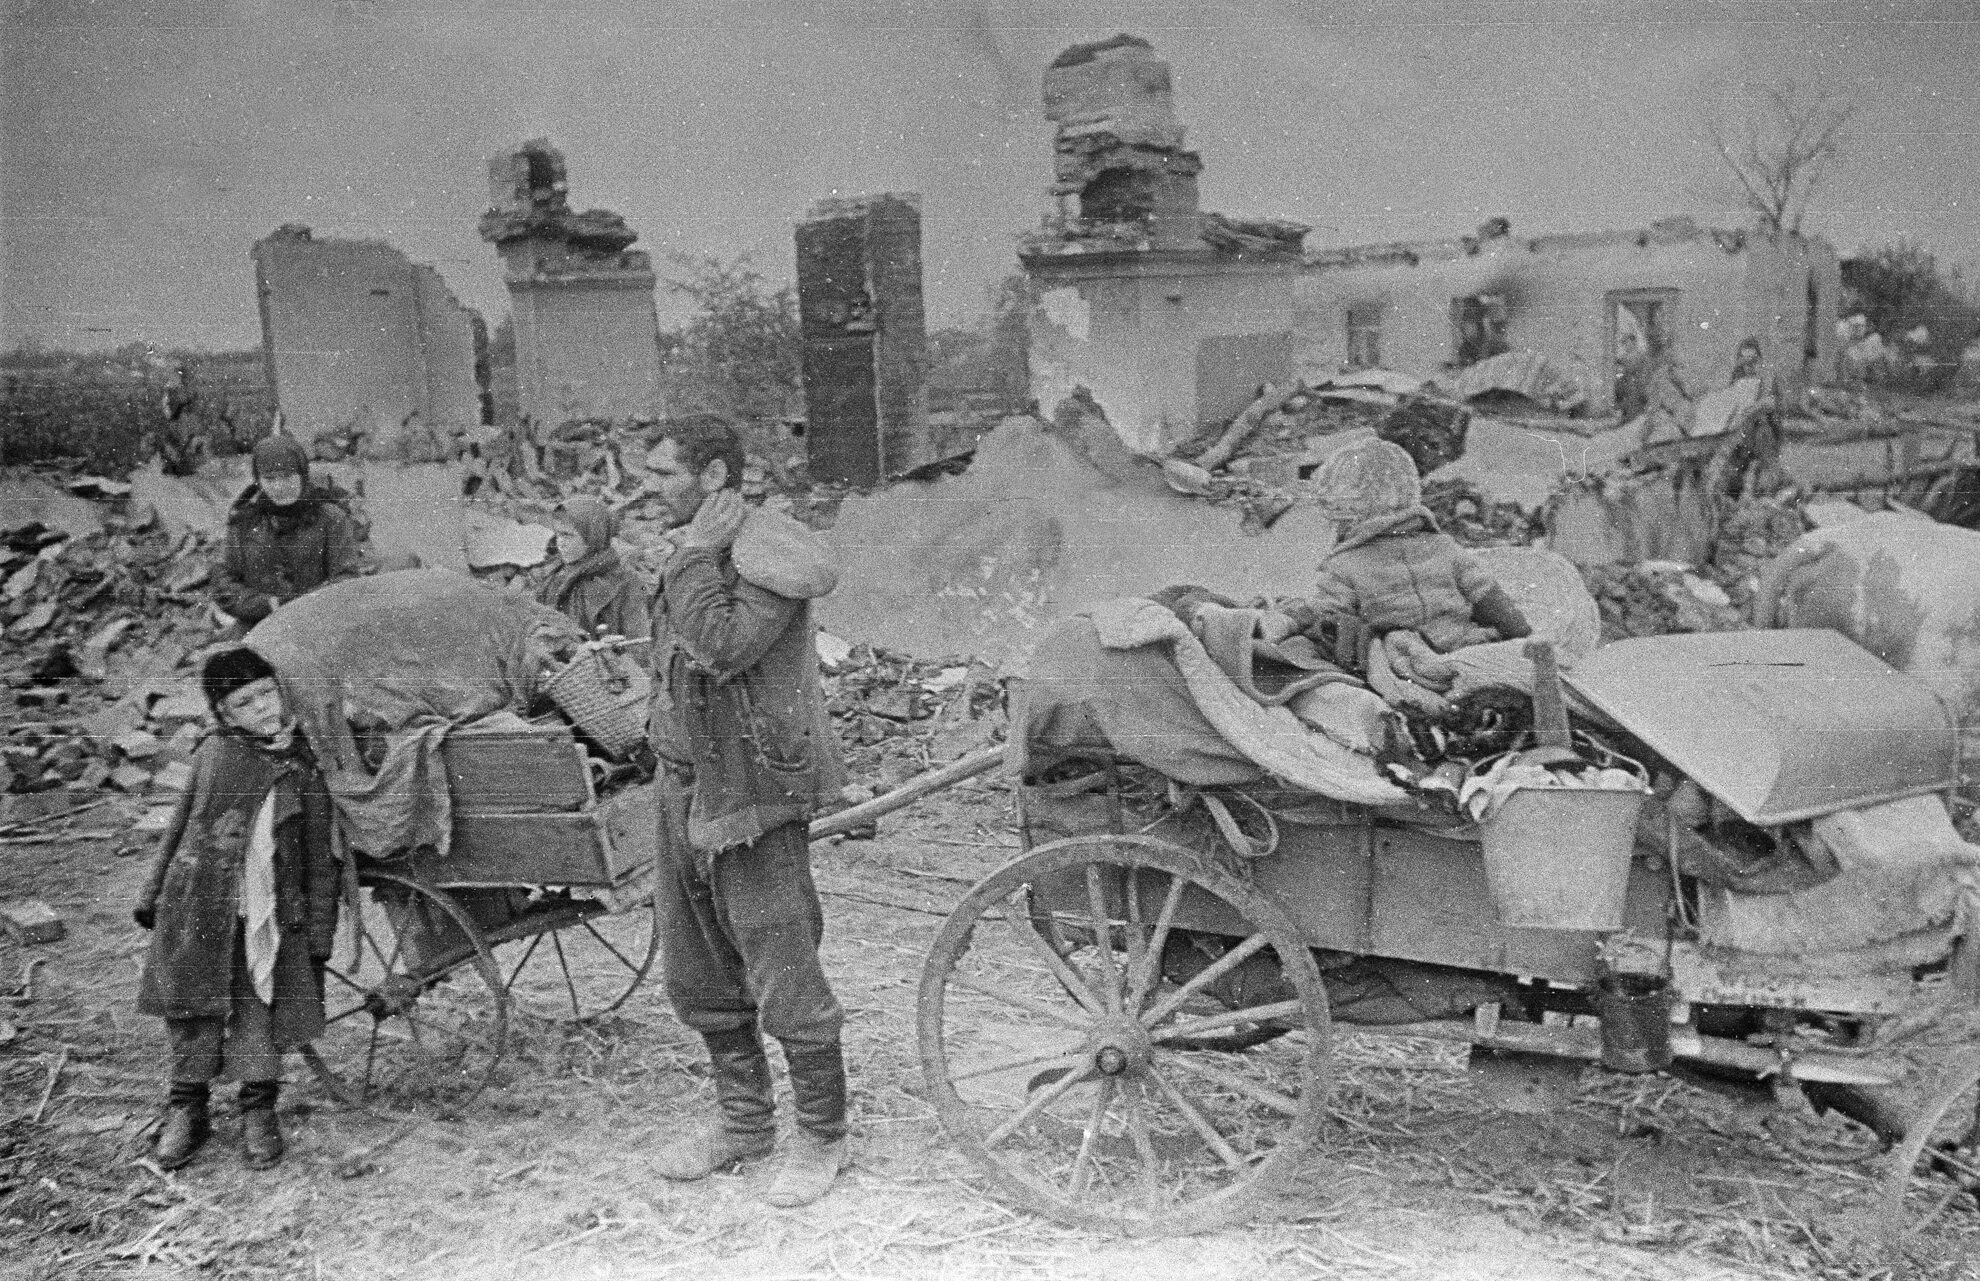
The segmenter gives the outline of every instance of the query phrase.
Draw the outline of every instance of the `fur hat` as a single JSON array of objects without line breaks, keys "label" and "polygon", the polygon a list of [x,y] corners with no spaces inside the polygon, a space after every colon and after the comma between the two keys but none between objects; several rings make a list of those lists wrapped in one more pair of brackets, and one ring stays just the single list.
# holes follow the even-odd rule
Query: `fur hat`
[{"label": "fur hat", "polygon": [[307,483],[309,471],[307,452],[295,438],[279,432],[263,439],[254,446],[252,453],[253,474],[257,480],[281,473],[298,475]]},{"label": "fur hat", "polygon": [[205,661],[201,671],[201,682],[204,695],[217,716],[224,700],[234,693],[258,680],[275,676],[275,670],[262,655],[243,645],[217,651]]},{"label": "fur hat", "polygon": [[1324,515],[1336,521],[1359,521],[1407,510],[1422,504],[1421,482],[1414,462],[1403,448],[1386,440],[1370,439],[1344,447],[1328,458],[1311,481],[1314,500]]}]

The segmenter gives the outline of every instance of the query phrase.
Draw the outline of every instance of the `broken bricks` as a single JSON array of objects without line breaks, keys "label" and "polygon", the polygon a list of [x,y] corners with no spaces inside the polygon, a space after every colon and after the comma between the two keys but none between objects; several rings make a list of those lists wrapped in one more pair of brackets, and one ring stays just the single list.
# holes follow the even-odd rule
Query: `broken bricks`
[{"label": "broken bricks", "polygon": [[15,942],[26,945],[58,941],[66,934],[66,927],[60,916],[48,905],[38,900],[24,899],[0,902],[0,925]]}]

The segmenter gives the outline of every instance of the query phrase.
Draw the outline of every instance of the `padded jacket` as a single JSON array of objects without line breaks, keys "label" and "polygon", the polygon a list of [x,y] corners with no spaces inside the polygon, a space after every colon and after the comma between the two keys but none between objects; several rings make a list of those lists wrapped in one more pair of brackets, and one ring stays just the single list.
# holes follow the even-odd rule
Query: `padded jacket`
[{"label": "padded jacket", "polygon": [[1491,575],[1452,538],[1439,532],[1432,513],[1421,505],[1360,522],[1350,529],[1323,563],[1314,597],[1289,612],[1305,632],[1327,615],[1348,615],[1359,619],[1374,636],[1397,630],[1415,631],[1440,653],[1501,639],[1500,635],[1474,621],[1474,610],[1501,589]]},{"label": "padded jacket", "polygon": [[329,582],[359,575],[361,563],[352,519],[342,506],[322,491],[311,489],[289,509],[276,507],[265,500],[258,485],[251,485],[235,502],[229,513],[223,557],[212,584],[216,603],[231,616],[250,626],[273,612],[271,597],[284,604]]}]

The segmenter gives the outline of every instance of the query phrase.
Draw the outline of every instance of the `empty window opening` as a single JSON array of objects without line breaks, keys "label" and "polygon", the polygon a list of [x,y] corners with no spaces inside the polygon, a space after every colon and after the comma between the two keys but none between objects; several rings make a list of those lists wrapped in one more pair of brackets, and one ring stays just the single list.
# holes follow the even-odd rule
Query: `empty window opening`
[{"label": "empty window opening", "polygon": [[1641,414],[1648,407],[1654,381],[1662,367],[1672,359],[1674,340],[1673,319],[1677,294],[1674,288],[1613,293],[1607,296],[1608,327],[1611,337],[1613,396],[1616,410],[1626,420]]},{"label": "empty window opening", "polygon": [[1507,352],[1510,348],[1506,335],[1507,313],[1506,298],[1501,294],[1481,294],[1453,299],[1452,306],[1457,363],[1460,368],[1470,366],[1490,357]]},{"label": "empty window opening", "polygon": [[1118,168],[1103,171],[1084,187],[1080,195],[1080,216],[1083,220],[1097,222],[1131,222],[1145,219],[1153,213],[1155,203],[1154,176],[1134,169]]},{"label": "empty window opening", "polygon": [[529,185],[532,191],[547,193],[554,191],[558,178],[555,159],[547,153],[536,151],[529,151],[524,153],[527,159]]},{"label": "empty window opening", "polygon": [[1804,361],[1811,364],[1820,358],[1820,291],[1814,276],[1811,272],[1807,277],[1805,290],[1806,306],[1803,335]]},{"label": "empty window opening", "polygon": [[1382,308],[1378,305],[1349,308],[1346,314],[1346,364],[1351,369],[1377,368],[1382,365],[1381,344]]}]

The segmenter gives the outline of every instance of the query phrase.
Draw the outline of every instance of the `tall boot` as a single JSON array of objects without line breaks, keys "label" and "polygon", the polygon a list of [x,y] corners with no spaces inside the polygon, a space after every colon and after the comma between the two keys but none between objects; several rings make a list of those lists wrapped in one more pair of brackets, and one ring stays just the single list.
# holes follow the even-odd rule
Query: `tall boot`
[{"label": "tall boot", "polygon": [[799,1128],[784,1150],[779,1167],[764,1197],[770,1204],[784,1208],[808,1205],[823,1196],[850,1160],[847,1126],[847,1083],[842,1047],[837,1042],[826,1045],[785,1046]]},{"label": "tall boot", "polygon": [[244,1162],[250,1169],[267,1169],[278,1163],[284,1152],[284,1144],[275,1113],[281,1083],[277,1080],[243,1082],[238,1097],[242,1120]]},{"label": "tall boot", "polygon": [[709,1050],[718,1114],[664,1145],[655,1156],[654,1167],[661,1176],[675,1180],[696,1180],[739,1161],[768,1154],[775,1144],[774,1096],[768,1059],[754,1027],[703,1036]]},{"label": "tall boot", "polygon": [[209,1101],[210,1087],[206,1081],[172,1081],[168,1090],[167,1110],[156,1146],[155,1157],[160,1167],[167,1170],[177,1169],[188,1163],[210,1135]]}]

